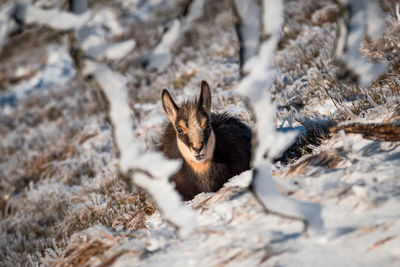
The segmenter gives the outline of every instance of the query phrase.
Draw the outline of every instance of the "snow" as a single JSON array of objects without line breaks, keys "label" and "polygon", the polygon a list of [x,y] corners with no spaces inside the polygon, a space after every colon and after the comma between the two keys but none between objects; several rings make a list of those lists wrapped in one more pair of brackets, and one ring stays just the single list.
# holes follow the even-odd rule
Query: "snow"
[{"label": "snow", "polygon": [[65,12],[60,11],[55,9],[51,9],[45,10],[34,6],[29,4],[18,4],[17,8],[18,8],[16,15],[18,19],[28,24],[35,24],[35,23],[48,26],[60,30],[72,30],[77,29],[83,26],[90,18],[90,14],[87,12],[80,15],[76,15],[71,13]]},{"label": "snow", "polygon": [[275,184],[271,178],[266,176],[270,171],[267,164],[263,164],[257,167],[257,172],[254,178],[253,189],[257,195],[268,209],[271,211],[284,214],[290,216],[301,219],[306,221],[310,229],[314,233],[320,234],[323,230],[324,225],[321,215],[322,207],[318,204],[302,202],[283,196],[281,192],[277,189]]},{"label": "snow", "polygon": [[181,27],[181,23],[178,19],[174,19],[167,27],[167,30],[160,40],[158,45],[147,55],[145,60],[146,62],[146,68],[149,70],[162,70],[166,68],[170,63],[172,59],[172,56],[170,52],[171,47],[179,36]]},{"label": "snow", "polygon": [[[141,173],[137,173],[133,179],[135,184],[140,186],[145,189],[151,194],[158,205],[164,217],[175,225],[179,227],[179,232],[181,236],[185,237],[191,234],[193,230],[197,228],[197,222],[195,218],[195,213],[184,205],[180,197],[174,188],[174,185],[169,182],[168,179],[164,179],[156,180],[145,175]],[[146,163],[149,165],[149,162]]]},{"label": "snow", "polygon": [[83,26],[76,31],[77,42],[77,46],[84,54],[86,56],[92,59],[99,60],[117,60],[121,59],[134,49],[136,42],[133,40],[128,40],[120,42],[108,42],[107,38],[120,35],[124,33],[124,29],[117,20],[115,12],[107,9],[103,9],[98,12]]},{"label": "snow", "polygon": [[382,63],[375,63],[367,62],[362,56],[359,51],[359,48],[363,40],[366,33],[375,40],[380,36],[384,29],[384,18],[378,1],[372,0],[367,0],[363,1],[349,1],[348,5],[351,10],[348,25],[348,30],[343,26],[340,28],[342,36],[338,41],[338,49],[337,54],[346,64],[352,70],[359,75],[359,82],[362,87],[369,85],[377,75],[381,73],[386,68],[386,64]]},{"label": "snow", "polygon": [[246,74],[251,68],[251,59],[256,55],[261,40],[260,36],[261,28],[260,22],[261,24],[260,16],[261,18],[260,6],[257,5],[255,1],[245,1],[235,0],[234,2],[236,11],[240,18],[241,22],[239,28],[243,50],[240,52],[244,55],[241,55],[242,59],[243,69]]},{"label": "snow", "polygon": [[10,19],[10,18],[15,7],[15,5],[8,3],[4,8],[3,6],[0,12],[0,46],[1,48],[6,41],[8,35],[13,31],[17,29],[17,25],[15,21],[11,20]]},{"label": "snow", "polygon": [[90,33],[91,29],[87,27],[83,27],[78,33],[78,45],[80,49],[82,49],[83,53],[90,58],[99,60],[104,59],[115,60],[120,59],[127,55],[135,46],[135,40],[130,40],[118,43],[106,43],[104,36],[94,33]]},{"label": "snow", "polygon": [[[103,89],[109,103],[109,114],[113,127],[115,137],[115,141],[120,153],[120,157],[119,167],[122,173],[127,174],[131,171],[134,171],[132,179],[135,184],[145,189],[153,198],[157,204],[165,218],[179,227],[183,236],[188,235],[197,225],[194,213],[183,205],[181,198],[175,190],[173,185],[168,181],[168,177],[174,173],[180,165],[180,161],[171,161],[164,158],[160,153],[152,152],[145,152],[144,146],[134,138],[133,125],[131,118],[131,110],[129,107],[126,83],[126,79],[121,75],[112,71],[106,66],[101,64],[91,63],[86,71],[87,74],[92,72],[96,79]],[[157,167],[153,166],[156,162]]]},{"label": "snow", "polygon": [[162,71],[171,63],[172,59],[171,49],[177,39],[183,35],[191,25],[191,23],[201,16],[203,14],[203,10],[204,0],[195,0],[191,2],[187,16],[183,17],[183,15],[181,19],[176,18],[168,24],[162,36],[158,42],[148,54],[142,59],[144,63],[145,68],[150,71]]},{"label": "snow", "polygon": [[[14,101],[10,103],[5,102],[1,107],[11,113],[10,106],[12,108],[18,105],[18,101],[35,91],[39,91],[49,87],[56,89],[58,85],[66,83],[74,77],[75,71],[71,57],[65,47],[59,46],[49,46],[47,49],[47,61],[45,67],[33,77],[28,80],[14,86],[9,87],[0,97],[0,99],[7,98],[13,99]],[[16,76],[21,75],[21,72],[24,72],[24,68],[22,65],[17,71]]]},{"label": "snow", "polygon": [[[268,93],[265,89],[269,87],[272,82],[274,71],[270,68],[270,63],[278,42],[280,29],[283,22],[283,14],[282,3],[279,1],[264,1],[264,17],[263,22],[267,25],[271,24],[268,29],[270,30],[270,36],[268,40],[261,44],[260,52],[257,60],[248,76],[243,79],[237,90],[242,94],[250,98],[256,118],[255,133],[256,142],[258,145],[253,153],[253,165],[255,168],[255,173],[253,179],[253,190],[266,208],[271,211],[284,214],[287,216],[301,219],[307,222],[313,232],[320,233],[323,229],[323,221],[320,216],[322,207],[317,204],[300,202],[282,195],[278,190],[270,176],[271,171],[263,155],[267,154],[269,158],[273,159],[279,157],[293,142],[298,132],[280,132],[276,131],[273,123],[274,119],[274,110]],[[271,14],[267,11],[278,6],[273,16],[265,17]]]},{"label": "snow", "polygon": [[[336,22],[324,21],[320,27],[312,23],[311,16],[325,7],[337,4],[324,1],[263,1],[262,37],[268,36],[255,51],[247,75],[241,79],[239,63],[239,45],[234,26],[236,19],[226,2],[193,1],[186,17],[166,14],[167,7],[181,10],[181,1],[144,1],[119,0],[112,3],[90,3],[89,8],[90,18],[80,25],[81,18],[56,8],[61,8],[58,1],[40,1],[27,5],[32,12],[23,23],[28,24],[22,31],[45,26],[66,35],[78,35],[77,47],[65,41],[49,43],[38,38],[39,45],[22,49],[44,47],[47,55],[33,76],[27,76],[33,64],[18,60],[12,71],[13,82],[1,84],[0,98],[15,97],[15,104],[0,107],[0,260],[5,266],[46,265],[76,265],[80,263],[96,266],[107,263],[111,266],[259,266],[398,266],[400,259],[400,186],[400,142],[375,141],[341,131],[321,138],[320,143],[307,146],[310,150],[288,162],[273,162],[296,138],[308,134],[304,123],[312,119],[318,127],[330,119],[342,123],[399,123],[398,70],[393,66],[384,70],[385,76],[371,87],[360,88],[339,80],[334,75],[338,67],[333,63],[335,55]],[[153,138],[160,134],[166,117],[160,103],[160,91],[166,87],[178,102],[198,95],[200,80],[207,80],[212,87],[212,111],[229,113],[239,117],[254,129],[256,146],[251,169],[231,179],[216,193],[200,193],[192,201],[182,202],[167,179],[179,166],[181,162],[170,161],[154,150]],[[150,72],[138,64],[142,58],[157,50],[166,60],[154,61],[158,71]],[[398,36],[397,24],[388,24],[383,36],[396,44]],[[79,49],[84,56],[81,69],[77,72],[69,51]],[[373,30],[360,20],[362,30],[353,33],[357,42],[363,39],[363,32]],[[60,26],[53,18],[53,14],[73,16]],[[3,71],[17,59],[15,55],[0,63]],[[394,13],[383,13],[388,21],[399,20]],[[379,56],[379,61],[394,55],[393,50]],[[153,29],[162,29],[167,24],[171,26],[163,35]],[[364,53],[366,59],[377,51],[367,45],[371,50]],[[16,37],[5,34],[5,44]],[[104,93],[108,103],[104,103],[100,92]],[[160,42],[154,46],[153,41],[158,38]],[[381,32],[375,29],[378,40]]]},{"label": "snow", "polygon": [[189,7],[189,11],[187,19],[188,22],[190,23],[194,21],[202,16],[204,11],[204,0],[194,0]]}]

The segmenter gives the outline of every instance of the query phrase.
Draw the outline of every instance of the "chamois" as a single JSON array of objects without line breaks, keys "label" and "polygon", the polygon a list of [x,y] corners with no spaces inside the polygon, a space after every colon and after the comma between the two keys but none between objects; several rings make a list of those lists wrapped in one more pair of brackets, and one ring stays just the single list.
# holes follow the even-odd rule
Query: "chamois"
[{"label": "chamois", "polygon": [[165,88],[162,93],[162,104],[169,121],[160,139],[158,149],[164,153],[167,158],[176,159],[182,159],[182,165],[178,172],[170,177],[170,181],[174,182],[176,190],[180,193],[184,200],[190,200],[200,192],[214,192],[220,189],[228,179],[250,168],[252,130],[238,119],[225,113],[221,114],[211,113],[211,95],[209,86],[206,81],[202,81],[199,99],[184,102],[179,108],[175,103]]}]

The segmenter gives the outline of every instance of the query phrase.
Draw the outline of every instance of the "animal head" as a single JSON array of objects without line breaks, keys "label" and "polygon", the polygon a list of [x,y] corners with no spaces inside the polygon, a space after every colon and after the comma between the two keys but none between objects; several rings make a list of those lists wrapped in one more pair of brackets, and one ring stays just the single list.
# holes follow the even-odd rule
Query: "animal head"
[{"label": "animal head", "polygon": [[215,145],[215,137],[210,123],[211,101],[211,95],[209,86],[206,81],[201,81],[201,91],[198,99],[192,102],[188,101],[183,103],[179,108],[175,103],[166,89],[163,90],[162,95],[162,102],[164,110],[167,116],[172,123],[176,131],[177,142],[179,151],[186,161],[197,164],[205,163],[211,161]]}]

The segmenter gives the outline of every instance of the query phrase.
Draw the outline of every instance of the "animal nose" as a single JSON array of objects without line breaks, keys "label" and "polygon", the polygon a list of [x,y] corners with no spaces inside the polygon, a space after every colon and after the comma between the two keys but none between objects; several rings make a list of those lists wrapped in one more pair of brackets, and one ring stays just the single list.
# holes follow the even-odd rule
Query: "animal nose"
[{"label": "animal nose", "polygon": [[197,153],[198,153],[203,149],[204,145],[202,142],[199,147],[194,147],[193,145],[192,149]]}]

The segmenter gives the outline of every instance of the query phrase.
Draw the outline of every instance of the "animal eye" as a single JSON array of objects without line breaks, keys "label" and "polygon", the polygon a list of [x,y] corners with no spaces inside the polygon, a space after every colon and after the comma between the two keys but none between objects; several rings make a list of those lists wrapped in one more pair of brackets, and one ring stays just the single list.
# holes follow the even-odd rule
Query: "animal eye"
[{"label": "animal eye", "polygon": [[176,128],[177,132],[177,133],[182,134],[183,132],[183,131],[180,127]]},{"label": "animal eye", "polygon": [[210,126],[209,120],[205,120],[201,123],[201,127],[204,129],[208,129]]},{"label": "animal eye", "polygon": [[208,120],[203,120],[201,123],[201,128],[203,128],[204,129],[208,127]]}]

